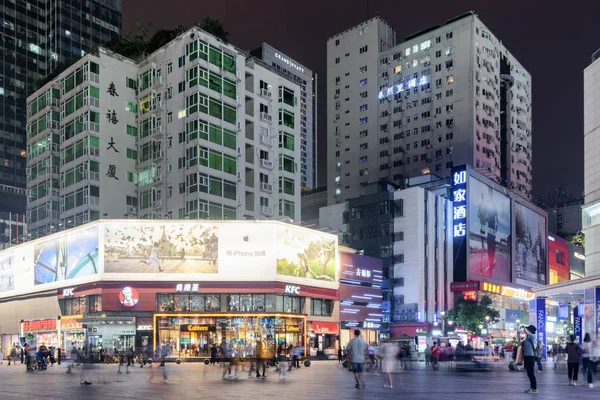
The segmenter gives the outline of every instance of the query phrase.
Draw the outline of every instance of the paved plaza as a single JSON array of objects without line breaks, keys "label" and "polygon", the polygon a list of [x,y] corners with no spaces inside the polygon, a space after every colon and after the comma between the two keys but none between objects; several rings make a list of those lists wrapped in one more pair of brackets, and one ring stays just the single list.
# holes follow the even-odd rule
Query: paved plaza
[{"label": "paved plaza", "polygon": [[365,379],[366,389],[355,389],[352,375],[335,361],[316,361],[310,367],[291,371],[286,381],[279,381],[272,368],[267,370],[268,379],[248,379],[247,372],[240,372],[240,380],[222,381],[220,368],[199,363],[167,364],[168,384],[162,384],[162,368],[153,367],[156,376],[150,383],[151,368],[130,368],[131,373],[118,375],[116,365],[96,366],[88,372],[88,379],[94,383],[90,386],[80,386],[78,368],[71,374],[66,374],[66,365],[49,367],[47,371],[25,372],[23,365],[9,367],[5,364],[0,366],[0,399],[6,400],[19,399],[71,400],[82,399],[195,399],[199,398],[220,399],[263,399],[267,398],[290,399],[402,399],[474,399],[505,400],[534,398],[545,399],[564,399],[568,396],[578,399],[596,399],[600,397],[600,385],[592,389],[583,386],[569,387],[566,372],[555,372],[548,364],[548,371],[538,375],[539,394],[524,394],[528,381],[524,372],[510,372],[505,365],[497,365],[488,372],[463,372],[449,371],[443,363],[439,371],[426,370],[423,363],[415,364],[413,369],[395,374],[394,389],[383,388],[383,377],[368,373]]}]

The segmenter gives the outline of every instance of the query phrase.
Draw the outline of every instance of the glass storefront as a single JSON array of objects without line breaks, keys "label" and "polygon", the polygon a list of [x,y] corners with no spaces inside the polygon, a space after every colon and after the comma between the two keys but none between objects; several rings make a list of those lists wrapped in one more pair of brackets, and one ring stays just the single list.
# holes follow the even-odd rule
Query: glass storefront
[{"label": "glass storefront", "polygon": [[283,343],[287,346],[305,345],[302,340],[305,326],[305,317],[299,316],[260,315],[216,316],[191,315],[187,316],[173,315],[156,315],[156,349],[160,346],[166,346],[171,357],[204,357],[209,356],[212,347],[222,348],[229,347],[238,355],[244,357],[252,357],[256,355],[256,347],[260,341],[267,349],[274,349],[278,344]]}]

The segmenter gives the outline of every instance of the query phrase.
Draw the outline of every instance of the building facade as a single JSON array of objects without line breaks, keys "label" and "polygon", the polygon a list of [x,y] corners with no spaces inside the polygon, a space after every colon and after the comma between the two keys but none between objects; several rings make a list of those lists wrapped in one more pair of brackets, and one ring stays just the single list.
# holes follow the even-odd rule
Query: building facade
[{"label": "building facade", "polygon": [[[531,76],[474,13],[468,13],[408,37],[400,44],[395,43],[393,30],[389,29],[390,39],[382,39],[381,21],[376,18],[328,39],[328,130],[335,133],[328,142],[328,185],[330,189],[329,204],[360,195],[362,186],[383,178],[402,185],[406,179],[429,173],[449,177],[453,166],[468,164],[490,178],[526,198],[531,196]],[[379,45],[367,44],[370,39]],[[387,23],[383,32],[388,33]]]},{"label": "building facade", "polygon": [[2,11],[3,25],[3,46],[0,56],[0,99],[0,117],[3,121],[0,138],[0,158],[4,159],[0,168],[0,184],[25,188],[27,156],[26,147],[27,139],[26,126],[28,118],[26,103],[27,96],[37,90],[39,81],[51,73],[59,66],[69,64],[85,55],[94,45],[119,37],[121,32],[121,0],[94,0],[82,2],[71,2],[66,0],[50,1],[28,1],[4,2]]},{"label": "building facade", "polygon": [[584,203],[584,199],[577,199],[547,207],[548,213],[548,225],[550,231],[558,233],[564,237],[577,234],[578,232],[582,230],[582,206]]},{"label": "building facade", "polygon": [[340,231],[339,240],[369,256],[382,259],[382,270],[383,322],[389,334],[396,336],[404,333],[415,336],[417,329],[427,333],[430,324],[434,322],[441,311],[447,309],[449,300],[448,289],[452,274],[451,245],[447,238],[446,215],[450,204],[437,190],[420,187],[411,187],[401,190],[392,184],[378,183],[365,187],[370,192],[342,203],[322,208],[320,214],[320,226]]},{"label": "building facade", "polygon": [[173,358],[208,357],[213,344],[230,343],[242,354],[255,357],[258,344],[303,346],[311,348],[311,354],[337,345],[339,330],[339,258],[336,236],[278,222],[260,221],[180,221],[112,220],[94,222],[17,246],[0,252],[0,303],[1,343],[5,349],[16,343],[62,347],[68,357],[73,346],[95,352],[101,347],[107,351],[119,351],[132,346],[137,350],[153,350],[165,345]]},{"label": "building facade", "polygon": [[317,183],[317,74],[297,62],[288,56],[266,43],[262,43],[260,47],[250,53],[277,70],[277,72],[298,84],[300,87],[300,94],[299,98],[300,108],[300,130],[301,138],[300,142],[301,154],[300,173],[301,171],[301,187],[309,189],[317,189]]},{"label": "building facade", "polygon": [[74,226],[100,218],[139,218],[152,219],[177,218],[230,220],[286,217],[300,221],[300,123],[299,86],[279,74],[267,65],[197,28],[193,28],[137,64],[102,49],[95,55],[88,55],[30,97],[29,167],[31,171],[28,186],[31,192],[28,207],[31,225],[29,229],[33,237],[41,236],[61,227]]},{"label": "building facade", "polygon": [[586,258],[585,262],[586,276],[592,276],[600,273],[600,174],[596,172],[600,162],[598,158],[598,144],[600,144],[600,107],[598,102],[600,86],[600,66],[599,51],[592,56],[592,62],[584,71],[584,199],[582,219],[583,230],[586,240]]}]

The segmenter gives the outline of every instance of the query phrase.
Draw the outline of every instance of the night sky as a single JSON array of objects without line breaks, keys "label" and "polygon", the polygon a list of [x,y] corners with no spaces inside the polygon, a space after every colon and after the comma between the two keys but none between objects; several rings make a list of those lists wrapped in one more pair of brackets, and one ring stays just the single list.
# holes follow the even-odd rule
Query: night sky
[{"label": "night sky", "polygon": [[[370,18],[378,14],[396,29],[397,42],[402,42],[404,37],[471,10],[475,11],[483,21],[532,75],[533,85],[533,180],[534,195],[547,199],[549,191],[561,186],[576,197],[583,192],[583,69],[591,63],[591,54],[600,48],[600,37],[598,33],[598,16],[600,12],[600,0],[577,0],[554,7],[551,2],[538,0],[470,1],[464,0],[434,0],[427,3],[370,0]],[[326,75],[326,42],[327,38],[367,19],[367,1],[311,0],[295,1],[273,0],[221,0],[217,1],[177,0],[123,0],[123,31],[127,32],[135,27],[135,23],[152,24],[152,29],[169,28],[181,24],[187,29],[207,16],[220,19],[229,33],[230,41],[238,47],[247,50],[254,49],[262,42],[267,42],[317,73],[319,77],[318,95],[319,107],[319,186],[325,185],[326,171],[325,137]]]}]

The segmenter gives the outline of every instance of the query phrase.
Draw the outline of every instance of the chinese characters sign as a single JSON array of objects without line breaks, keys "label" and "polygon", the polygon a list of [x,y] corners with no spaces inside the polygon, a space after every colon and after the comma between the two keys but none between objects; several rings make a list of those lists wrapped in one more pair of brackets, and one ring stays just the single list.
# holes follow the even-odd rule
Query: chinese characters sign
[{"label": "chinese characters sign", "polygon": [[189,284],[191,283],[188,283],[184,284],[177,284],[176,287],[176,292],[198,292],[199,290],[199,284],[197,283]]},{"label": "chinese characters sign", "polygon": [[55,330],[57,327],[55,319],[44,319],[46,320],[23,321],[23,331],[46,331]]},{"label": "chinese characters sign", "polygon": [[366,269],[364,269],[356,268],[355,272],[357,277],[371,278],[371,271]]},{"label": "chinese characters sign", "polygon": [[452,186],[449,195],[452,205],[448,218],[452,220],[451,229],[453,240],[454,272],[454,281],[461,282],[468,281],[467,270],[467,247],[468,249],[467,238],[467,181],[468,173],[465,165],[452,170],[451,180]]},{"label": "chinese characters sign", "polygon": [[381,100],[394,95],[394,94],[398,94],[416,87],[425,85],[428,83],[427,76],[423,76],[419,79],[415,78],[409,79],[405,82],[401,82],[396,85],[389,86],[385,89],[381,90],[378,95],[378,99]]}]

